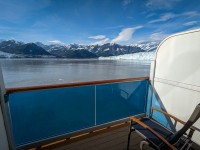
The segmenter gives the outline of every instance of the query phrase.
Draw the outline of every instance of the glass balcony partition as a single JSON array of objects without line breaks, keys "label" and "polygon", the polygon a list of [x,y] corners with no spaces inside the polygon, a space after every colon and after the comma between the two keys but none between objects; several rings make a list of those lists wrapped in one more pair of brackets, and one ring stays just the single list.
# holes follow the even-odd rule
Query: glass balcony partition
[{"label": "glass balcony partition", "polygon": [[104,84],[96,86],[96,108],[97,106],[96,112],[97,124],[101,124],[128,117],[140,114],[145,113],[146,107],[146,97],[147,95],[148,81],[146,80],[142,81],[126,82],[122,83]]},{"label": "glass balcony partition", "polygon": [[8,100],[9,104],[12,126],[15,142],[17,145],[21,145],[32,142],[48,138],[54,136],[61,135],[65,133],[74,131],[89,127],[94,126],[95,113],[94,100],[94,86],[82,86],[84,87],[63,88],[43,90],[28,91],[24,92],[20,92],[9,94]]},{"label": "glass balcony partition", "polygon": [[29,144],[78,131],[81,130],[111,122],[131,116],[145,114],[146,110],[147,98],[149,82],[148,79],[134,79],[127,81],[119,80],[113,83],[101,82],[96,82],[65,87],[57,87],[42,89],[44,88],[35,88],[27,90],[17,90],[7,89],[7,105],[9,109],[12,129],[15,145],[18,147]]}]

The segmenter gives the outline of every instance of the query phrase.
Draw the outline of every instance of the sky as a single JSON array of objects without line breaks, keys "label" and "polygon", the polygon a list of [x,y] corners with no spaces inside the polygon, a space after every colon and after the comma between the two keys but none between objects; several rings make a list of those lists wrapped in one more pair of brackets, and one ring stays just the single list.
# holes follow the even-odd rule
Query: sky
[{"label": "sky", "polygon": [[0,0],[0,39],[5,39],[7,40],[12,39],[24,42],[41,42],[45,44],[68,44],[72,43],[83,44],[93,44],[116,43],[126,45],[138,43],[146,41],[153,41],[160,40],[174,33],[197,28],[200,28],[200,4],[199,0]]}]

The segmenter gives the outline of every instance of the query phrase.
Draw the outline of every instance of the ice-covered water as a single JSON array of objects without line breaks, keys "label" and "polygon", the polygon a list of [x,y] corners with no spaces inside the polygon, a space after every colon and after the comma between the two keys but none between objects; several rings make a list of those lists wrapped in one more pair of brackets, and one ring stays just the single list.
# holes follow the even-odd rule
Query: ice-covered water
[{"label": "ice-covered water", "polygon": [[6,87],[14,87],[29,86],[51,84],[62,83],[66,83],[86,81],[102,80],[111,79],[127,78],[136,77],[149,76],[149,71],[150,65],[149,61],[124,60],[105,60],[91,59],[83,60],[61,59],[0,59],[0,63],[2,67],[3,71],[4,80]]}]

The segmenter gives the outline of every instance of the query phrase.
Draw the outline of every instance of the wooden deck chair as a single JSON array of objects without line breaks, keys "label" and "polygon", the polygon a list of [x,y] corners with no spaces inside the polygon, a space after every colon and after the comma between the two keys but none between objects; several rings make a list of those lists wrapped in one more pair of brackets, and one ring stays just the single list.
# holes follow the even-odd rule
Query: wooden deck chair
[{"label": "wooden deck chair", "polygon": [[[178,149],[179,150],[191,149],[192,142],[191,139],[193,134],[195,130],[192,126],[199,118],[200,116],[200,104],[198,104],[189,119],[186,123],[172,115],[171,115],[166,112],[156,108],[151,107],[152,111],[157,111],[164,114],[164,115],[168,116],[176,121],[181,123],[183,126],[179,131],[173,132],[156,121],[151,118],[138,119],[134,117],[130,116],[131,121],[130,132],[128,136],[128,140],[127,149],[129,149],[130,138],[131,134],[132,131],[136,131],[138,133],[144,138],[144,140],[140,142],[140,149],[142,150],[144,145],[146,144],[155,149],[160,150],[166,150],[170,149],[174,150]],[[185,133],[189,130],[188,134]]]}]

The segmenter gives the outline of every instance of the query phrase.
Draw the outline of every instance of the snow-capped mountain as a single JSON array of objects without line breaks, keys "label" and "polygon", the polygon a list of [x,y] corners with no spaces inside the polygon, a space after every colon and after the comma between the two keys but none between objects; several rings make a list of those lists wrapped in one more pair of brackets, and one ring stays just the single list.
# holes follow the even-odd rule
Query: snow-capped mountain
[{"label": "snow-capped mountain", "polygon": [[[16,54],[13,56],[20,55],[20,57],[24,57],[34,57],[47,56],[51,57],[70,58],[95,58],[100,57],[119,56],[129,54],[139,53],[144,52],[142,53],[153,51],[157,48],[159,42],[145,42],[137,44],[129,45],[121,45],[114,43],[107,43],[103,45],[81,45],[77,44],[61,45],[57,44],[51,45],[46,45],[40,42],[23,44],[25,43],[12,40],[7,40],[9,41],[4,41],[0,42],[0,52],[4,52],[5,53],[1,53],[0,57],[6,56],[8,56],[3,54]],[[9,55],[10,58],[14,55]]]},{"label": "snow-capped mountain", "polygon": [[[40,47],[33,43],[29,43],[25,44],[24,43],[12,40],[6,40],[8,41],[4,41],[0,42],[0,45],[1,57],[32,57],[50,56],[52,55],[49,53],[41,47]],[[8,55],[8,54],[12,54],[13,55]]]},{"label": "snow-capped mountain", "polygon": [[98,56],[94,53],[90,52],[84,45],[73,44],[67,45],[66,46],[57,44],[51,45],[45,45],[41,43],[37,42],[36,44],[39,46],[40,46],[53,55],[58,57],[65,58],[97,58]]},{"label": "snow-capped mountain", "polygon": [[0,42],[0,51],[8,53],[15,53],[16,50],[20,48],[23,44],[23,43],[13,40],[7,40]]},{"label": "snow-capped mountain", "polygon": [[[90,53],[97,55],[93,57],[99,57],[104,56],[102,57],[114,56],[126,54],[128,54],[140,52],[144,52],[145,50],[137,46],[133,45],[129,46],[116,44],[114,43],[107,43],[103,45],[84,45],[72,44],[64,46],[62,45],[43,45],[39,43],[38,47],[39,46],[43,47],[44,49],[54,55],[60,56],[64,56],[68,51],[75,53],[75,51],[79,51],[79,52],[83,51],[87,52],[86,51],[90,52],[87,54],[92,54]],[[37,42],[36,44],[38,44]]]},{"label": "snow-capped mountain", "polygon": [[145,52],[141,52],[129,54],[115,56],[105,57],[99,57],[99,59],[108,60],[108,59],[111,60],[148,60],[146,61],[152,60],[154,59],[156,50],[160,43],[160,41],[152,41],[154,42],[150,41],[152,42],[144,42],[132,45],[133,46],[141,48]]},{"label": "snow-capped mountain", "polygon": [[98,55],[99,56],[105,56],[103,57],[111,56],[115,56],[119,55],[128,54],[140,52],[144,51],[139,47],[133,46],[123,46],[118,44],[112,43],[106,43],[108,44],[100,45],[102,46],[97,45],[92,48],[90,48],[90,51]]},{"label": "snow-capped mountain", "polygon": [[139,47],[145,51],[152,51],[156,50],[160,42],[161,41],[152,41],[154,42],[151,41],[149,42],[142,42],[138,44],[134,44],[133,46]]}]

